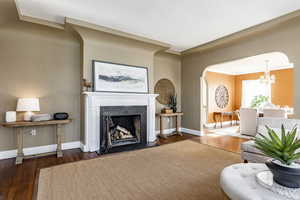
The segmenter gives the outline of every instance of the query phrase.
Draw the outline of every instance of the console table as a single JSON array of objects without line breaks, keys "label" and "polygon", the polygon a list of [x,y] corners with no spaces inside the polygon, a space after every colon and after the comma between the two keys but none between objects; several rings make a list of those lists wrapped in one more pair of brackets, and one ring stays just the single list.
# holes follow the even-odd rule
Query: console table
[{"label": "console table", "polygon": [[231,117],[231,125],[233,125],[234,117],[234,115],[237,113],[233,112],[213,112],[213,119],[215,123],[215,129],[217,126],[218,120],[217,120],[218,118],[221,125],[221,129],[223,126],[223,120],[224,116],[228,116]]},{"label": "console table", "polygon": [[163,129],[164,131],[163,126],[164,128],[163,122],[163,118],[168,117],[174,117],[177,119],[175,120],[176,126],[176,131],[172,134],[177,134],[181,136],[182,136],[182,134],[179,130],[179,124],[180,116],[184,115],[183,114],[182,112],[178,112],[174,113],[157,113],[156,116],[159,116],[160,120],[160,131],[159,136],[165,139],[167,138],[166,135],[163,134]]},{"label": "console table", "polygon": [[[10,128],[14,128],[15,131],[17,136],[17,151],[16,164],[21,164],[25,158],[29,158],[36,157],[44,155],[47,155],[56,154],[58,158],[63,156],[62,148],[62,144],[64,136],[63,125],[70,123],[73,120],[69,119],[66,119],[68,120],[52,120],[48,121],[30,122],[21,121],[17,122],[5,123],[1,123],[0,125],[4,127]],[[24,156],[23,149],[23,138],[24,134],[23,129],[27,127],[47,126],[51,126],[52,125],[56,127],[56,134],[57,148],[56,152],[52,152],[48,153],[29,156]]]}]

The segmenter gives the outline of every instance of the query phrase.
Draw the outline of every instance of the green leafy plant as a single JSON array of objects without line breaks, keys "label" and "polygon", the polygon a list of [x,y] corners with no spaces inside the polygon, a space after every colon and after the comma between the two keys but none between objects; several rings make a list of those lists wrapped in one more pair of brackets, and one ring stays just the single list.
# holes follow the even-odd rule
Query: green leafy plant
[{"label": "green leafy plant", "polygon": [[170,99],[169,105],[170,107],[173,111],[174,112],[178,111],[177,110],[177,95],[175,94],[176,95],[172,95],[171,94]]},{"label": "green leafy plant", "polygon": [[292,164],[294,161],[300,159],[300,153],[296,153],[296,150],[300,148],[300,139],[297,139],[296,134],[297,136],[297,129],[296,125],[291,131],[286,132],[285,128],[282,124],[281,131],[281,137],[278,136],[273,129],[272,129],[267,126],[266,127],[268,134],[269,137],[263,135],[259,133],[260,137],[255,137],[255,147],[260,150],[266,155],[279,161],[283,164],[288,165]]},{"label": "green leafy plant", "polygon": [[251,102],[251,108],[257,108],[261,106],[259,105],[261,105],[269,100],[269,97],[268,96],[258,95],[259,96],[255,96],[253,100]]}]

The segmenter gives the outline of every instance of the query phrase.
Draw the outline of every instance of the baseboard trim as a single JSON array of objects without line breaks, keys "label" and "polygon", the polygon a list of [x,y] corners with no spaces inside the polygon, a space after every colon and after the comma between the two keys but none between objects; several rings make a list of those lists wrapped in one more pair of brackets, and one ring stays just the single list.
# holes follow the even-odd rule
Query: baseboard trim
[{"label": "baseboard trim", "polygon": [[16,157],[17,153],[17,150],[10,150],[6,151],[1,151],[0,154],[0,160],[5,159]]},{"label": "baseboard trim", "polygon": [[[202,136],[203,134],[203,132],[197,130],[189,129],[181,127],[180,126],[179,131],[182,132],[189,134],[198,136]],[[172,129],[164,129],[163,132],[164,135],[172,134],[172,133],[177,130],[174,128],[170,128]],[[160,132],[160,130],[157,130],[156,132],[157,136]]]},{"label": "baseboard trim", "polygon": [[204,133],[198,130],[189,129],[185,128],[181,128],[181,132],[183,132],[189,134],[198,136],[202,136],[203,134]]},{"label": "baseboard trim", "polygon": [[86,145],[82,143],[80,143],[80,149],[84,152],[89,152],[89,151]]},{"label": "baseboard trim", "polygon": [[[24,153],[25,156],[29,155],[33,155],[38,154],[52,152],[56,151],[57,147],[57,145],[56,144],[52,144],[50,145],[41,146],[33,147],[28,147],[23,149]],[[0,160],[4,159],[13,158],[17,156],[17,150],[15,149],[16,150],[0,151]],[[72,142],[62,143],[62,149],[65,150],[70,149],[81,148],[81,142],[80,141],[76,141]]]},{"label": "baseboard trim", "polygon": [[[163,134],[166,135],[170,134],[175,131],[176,131],[176,128],[172,128],[170,129],[165,129],[163,130]],[[160,130],[156,130],[156,135],[160,134]],[[179,130],[181,131],[181,127]]]},{"label": "baseboard trim", "polygon": [[[205,126],[207,128],[214,128],[215,127],[215,123],[206,123]],[[222,122],[223,127],[225,125],[231,125],[231,121],[226,121]],[[235,125],[235,124],[239,125],[239,121],[235,120],[232,121],[233,125]],[[217,128],[222,128],[220,126],[220,122],[217,123]]]}]

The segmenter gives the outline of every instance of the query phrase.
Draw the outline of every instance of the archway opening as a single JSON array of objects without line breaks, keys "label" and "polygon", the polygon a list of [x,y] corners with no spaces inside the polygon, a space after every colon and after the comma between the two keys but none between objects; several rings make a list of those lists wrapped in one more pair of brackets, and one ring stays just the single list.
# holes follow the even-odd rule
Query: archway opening
[{"label": "archway opening", "polygon": [[[279,52],[271,52],[254,56],[217,64],[208,66],[202,73],[200,84],[201,84],[200,114],[200,124],[201,130],[218,128],[219,127],[233,124],[237,124],[238,120],[237,116],[231,116],[231,114],[243,107],[253,107],[255,102],[259,104],[268,102],[277,107],[286,108],[291,113],[293,113],[294,87],[293,62],[292,64],[286,54]],[[222,120],[220,112],[224,114],[223,119]],[[220,123],[216,125],[216,121]],[[221,123],[218,121],[224,121]]]}]

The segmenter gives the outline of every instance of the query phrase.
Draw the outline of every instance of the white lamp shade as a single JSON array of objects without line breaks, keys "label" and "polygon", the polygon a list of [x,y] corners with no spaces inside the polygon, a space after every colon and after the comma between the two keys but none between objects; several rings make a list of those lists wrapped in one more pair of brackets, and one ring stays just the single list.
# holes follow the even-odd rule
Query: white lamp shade
[{"label": "white lamp shade", "polygon": [[17,107],[16,111],[23,111],[27,112],[28,111],[40,111],[39,100],[38,98],[19,98],[17,103]]}]

